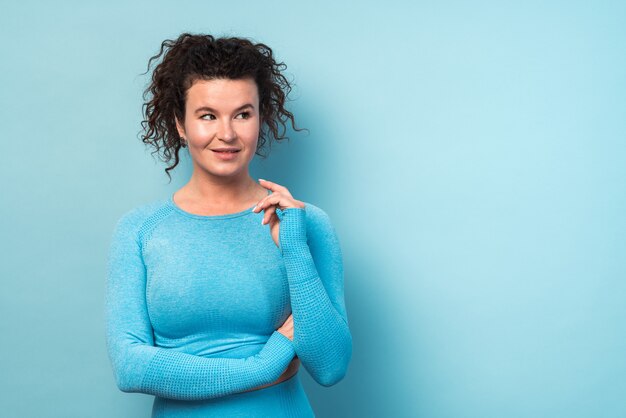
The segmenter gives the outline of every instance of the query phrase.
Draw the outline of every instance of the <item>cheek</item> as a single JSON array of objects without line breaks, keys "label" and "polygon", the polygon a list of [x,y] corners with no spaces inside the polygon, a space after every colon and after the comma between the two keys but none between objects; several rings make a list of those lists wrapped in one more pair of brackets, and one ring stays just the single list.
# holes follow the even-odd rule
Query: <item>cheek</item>
[{"label": "cheek", "polygon": [[257,123],[252,123],[247,126],[246,126],[242,132],[243,136],[245,137],[246,141],[250,143],[254,143],[258,139],[259,131],[259,124]]},{"label": "cheek", "polygon": [[209,140],[213,137],[213,133],[208,124],[196,123],[197,124],[192,124],[188,127],[188,131],[191,138],[197,143]]},{"label": "cheek", "polygon": [[251,161],[255,154],[257,149],[259,133],[259,129],[258,124],[249,124],[252,126],[247,126],[239,132],[239,137],[245,148],[246,158],[249,161]]}]

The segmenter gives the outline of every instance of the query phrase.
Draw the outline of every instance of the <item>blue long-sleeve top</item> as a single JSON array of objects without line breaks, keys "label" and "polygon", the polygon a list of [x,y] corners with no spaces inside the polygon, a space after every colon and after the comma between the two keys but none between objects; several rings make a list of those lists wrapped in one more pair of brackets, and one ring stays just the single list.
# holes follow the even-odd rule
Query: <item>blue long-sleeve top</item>
[{"label": "blue long-sleeve top", "polygon": [[[105,303],[106,343],[117,386],[124,392],[139,392],[172,399],[195,400],[214,398],[244,391],[275,381],[285,370],[295,355],[316,382],[325,386],[333,385],[345,376],[352,352],[352,340],[345,308],[342,255],[338,237],[329,217],[322,209],[305,201],[305,208],[289,208],[276,211],[280,221],[278,247],[272,239],[268,225],[262,225],[263,211],[256,213],[250,208],[234,214],[210,216],[192,214],[179,208],[171,196],[130,210],[119,219],[112,234],[109,256]],[[293,312],[294,335],[293,341],[276,331]]]}]

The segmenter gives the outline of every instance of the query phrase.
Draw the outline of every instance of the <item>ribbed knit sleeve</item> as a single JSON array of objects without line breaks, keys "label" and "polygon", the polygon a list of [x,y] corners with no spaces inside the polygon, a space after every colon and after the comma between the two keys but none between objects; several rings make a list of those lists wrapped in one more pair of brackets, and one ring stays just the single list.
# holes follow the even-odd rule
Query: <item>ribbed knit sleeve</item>
[{"label": "ribbed knit sleeve", "polygon": [[106,345],[117,385],[123,392],[139,392],[177,400],[202,400],[245,391],[275,381],[288,366],[295,353],[292,341],[277,331],[273,332],[260,352],[256,355],[241,359],[231,358],[208,358],[154,346],[153,330],[148,316],[146,300],[146,269],[143,260],[138,232],[143,217],[131,212],[118,221],[113,234],[110,248],[105,303]]},{"label": "ribbed knit sleeve", "polygon": [[[280,219],[279,238],[279,245],[288,277],[294,326],[294,344],[296,353],[304,366],[316,382],[324,386],[330,386],[338,382],[345,376],[352,352],[352,337],[349,329],[344,299],[342,254],[336,232],[327,214],[319,208],[309,204],[304,208],[277,209],[277,215]],[[307,229],[307,217],[312,218]]]}]

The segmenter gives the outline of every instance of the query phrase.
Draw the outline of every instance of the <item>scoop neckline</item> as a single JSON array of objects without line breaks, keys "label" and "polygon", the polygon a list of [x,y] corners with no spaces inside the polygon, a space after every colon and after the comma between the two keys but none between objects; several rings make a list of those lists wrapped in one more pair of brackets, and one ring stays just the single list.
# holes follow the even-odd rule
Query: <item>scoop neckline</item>
[{"label": "scoop neckline", "polygon": [[[216,220],[234,218],[247,215],[253,214],[252,209],[257,205],[254,205],[248,208],[238,212],[218,215],[201,215],[192,213],[184,210],[177,205],[174,201],[173,197],[176,192],[170,194],[167,200],[168,204],[177,212],[183,215],[191,218],[207,220]],[[268,189],[266,194],[270,195],[272,191]]]}]

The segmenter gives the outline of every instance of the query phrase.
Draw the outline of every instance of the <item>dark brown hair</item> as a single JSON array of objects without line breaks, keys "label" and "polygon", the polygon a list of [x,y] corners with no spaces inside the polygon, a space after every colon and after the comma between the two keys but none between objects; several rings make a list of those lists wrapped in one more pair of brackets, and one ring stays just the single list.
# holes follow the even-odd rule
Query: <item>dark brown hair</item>
[{"label": "dark brown hair", "polygon": [[254,43],[247,38],[227,37],[216,38],[211,35],[183,33],[175,40],[166,40],[162,42],[160,52],[150,58],[145,75],[150,69],[151,62],[163,56],[162,61],[154,69],[151,80],[143,95],[142,142],[155,148],[152,154],[162,152],[161,160],[167,163],[174,159],[174,164],[166,168],[165,172],[171,180],[169,172],[179,164],[179,149],[185,146],[177,131],[175,119],[184,120],[186,93],[196,80],[251,78],[255,80],[259,94],[259,111],[261,122],[256,154],[266,158],[261,151],[270,134],[277,140],[290,139],[284,135],[287,129],[286,124],[289,119],[295,131],[301,131],[295,125],[294,115],[284,107],[292,87],[281,71],[286,69],[286,65],[275,60],[271,48],[261,43]]}]

